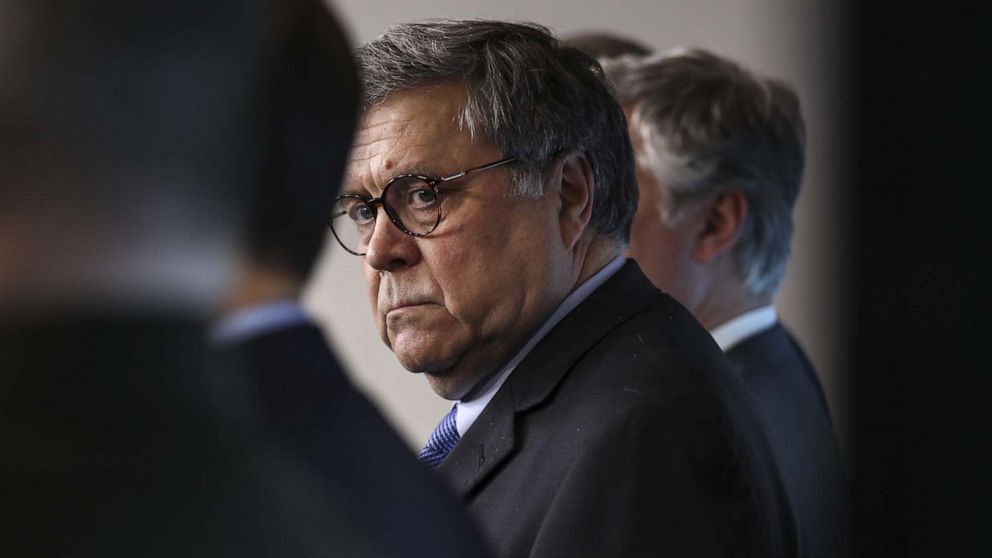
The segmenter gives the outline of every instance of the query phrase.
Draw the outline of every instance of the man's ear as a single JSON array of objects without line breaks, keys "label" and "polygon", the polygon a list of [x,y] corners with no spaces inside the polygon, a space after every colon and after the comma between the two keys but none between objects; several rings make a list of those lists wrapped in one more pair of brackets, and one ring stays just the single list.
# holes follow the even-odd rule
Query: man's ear
[{"label": "man's ear", "polygon": [[743,227],[747,214],[747,201],[743,193],[738,188],[731,188],[716,195],[704,210],[702,222],[693,254],[693,259],[701,263],[707,263],[727,251],[737,240]]},{"label": "man's ear", "polygon": [[572,249],[590,223],[595,191],[595,179],[591,164],[583,152],[573,152],[558,156],[550,178],[559,184],[549,184],[558,195],[560,229],[563,243],[567,249]]}]

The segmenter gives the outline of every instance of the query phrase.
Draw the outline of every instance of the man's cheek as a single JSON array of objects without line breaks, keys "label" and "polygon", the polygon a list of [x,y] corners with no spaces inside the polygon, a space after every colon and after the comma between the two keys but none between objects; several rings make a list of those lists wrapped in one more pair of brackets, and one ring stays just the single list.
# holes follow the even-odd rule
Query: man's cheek
[{"label": "man's cheek", "polygon": [[378,273],[364,265],[363,270],[367,288],[367,295],[373,314],[377,314],[378,302],[378,296],[380,281]]}]

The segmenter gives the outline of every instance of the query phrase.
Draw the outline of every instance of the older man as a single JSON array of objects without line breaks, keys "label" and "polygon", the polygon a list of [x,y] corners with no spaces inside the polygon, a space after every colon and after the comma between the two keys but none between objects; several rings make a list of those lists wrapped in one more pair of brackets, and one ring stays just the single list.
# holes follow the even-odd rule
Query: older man
[{"label": "older man", "polygon": [[847,513],[846,488],[840,454],[819,380],[799,345],[778,321],[771,301],[784,275],[792,228],[791,212],[799,191],[803,164],[804,127],[796,94],[782,83],[758,77],[729,60],[699,49],[644,59],[629,57],[603,62],[630,117],[630,129],[637,156],[641,203],[632,225],[630,255],[637,260],[653,283],[683,303],[712,334],[758,401],[767,422],[773,449],[792,501],[806,556],[839,556],[845,547]]},{"label": "older man", "polygon": [[632,154],[623,113],[606,86],[597,63],[576,49],[560,47],[544,28],[520,24],[447,21],[400,25],[358,50],[368,103],[331,226],[343,247],[361,258],[380,335],[406,369],[425,374],[437,394],[456,402],[420,455],[464,497],[499,553],[504,556],[791,555],[795,547],[793,519],[752,400],[710,337],[679,304],[653,287],[634,263],[623,258],[636,201]]}]

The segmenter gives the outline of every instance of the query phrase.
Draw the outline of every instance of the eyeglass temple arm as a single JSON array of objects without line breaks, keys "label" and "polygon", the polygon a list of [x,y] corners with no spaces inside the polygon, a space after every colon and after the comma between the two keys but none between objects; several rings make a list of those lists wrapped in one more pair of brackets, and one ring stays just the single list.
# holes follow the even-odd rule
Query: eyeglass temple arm
[{"label": "eyeglass temple arm", "polygon": [[476,167],[468,169],[452,175],[438,179],[439,182],[443,182],[459,178],[472,173],[485,170],[515,161],[516,157],[511,157]]}]

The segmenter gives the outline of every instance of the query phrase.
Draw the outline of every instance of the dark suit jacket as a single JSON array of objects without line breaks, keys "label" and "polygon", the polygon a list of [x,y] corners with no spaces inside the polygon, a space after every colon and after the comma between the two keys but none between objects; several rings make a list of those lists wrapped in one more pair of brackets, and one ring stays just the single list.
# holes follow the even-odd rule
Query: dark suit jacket
[{"label": "dark suit jacket", "polygon": [[727,355],[757,400],[766,420],[770,440],[797,519],[802,547],[806,556],[838,557],[846,553],[849,515],[848,491],[841,457],[820,383],[812,366],[797,343],[781,325],[777,325],[742,341],[727,351]]},{"label": "dark suit jacket", "polygon": [[676,301],[654,288],[634,263],[630,262],[569,314],[522,361],[438,470],[464,498],[501,556],[793,556],[796,550],[795,529],[789,505],[771,455],[754,401],[708,333]]},{"label": "dark suit jacket", "polygon": [[[338,505],[336,488],[312,473],[308,464],[283,448],[279,438],[262,425],[244,423],[236,413],[219,413],[207,397],[209,378],[215,387],[219,377],[208,372],[204,330],[194,318],[170,316],[101,315],[39,323],[0,324],[0,436],[4,452],[0,464],[0,555],[22,557],[45,556],[382,556],[378,549],[370,549],[349,510]],[[231,374],[225,389],[232,393],[245,392],[246,386]]]},{"label": "dark suit jacket", "polygon": [[275,425],[290,447],[307,461],[315,474],[332,486],[338,498],[335,505],[343,508],[383,555],[401,557],[463,556],[472,558],[490,555],[464,507],[442,482],[419,462],[368,401],[355,390],[343,374],[320,331],[312,325],[302,324],[253,337],[233,347],[228,357],[240,360],[230,368],[234,373],[246,376],[255,387],[249,406],[256,408],[267,423]]}]

